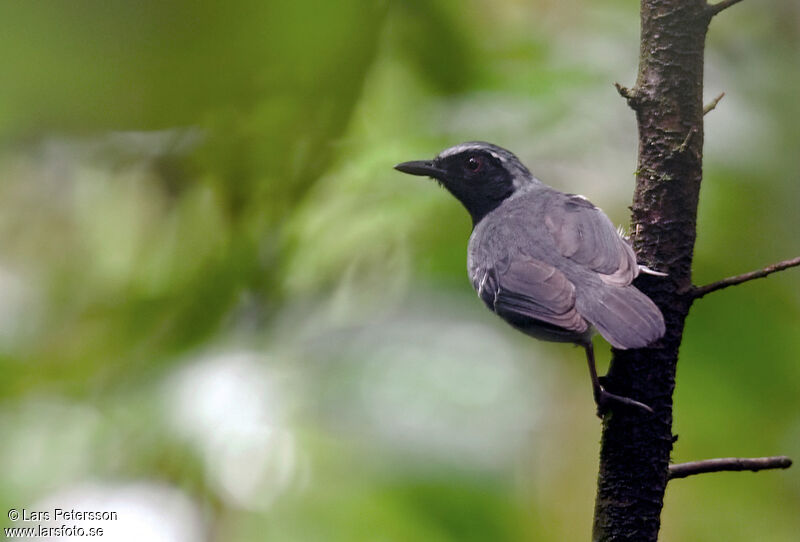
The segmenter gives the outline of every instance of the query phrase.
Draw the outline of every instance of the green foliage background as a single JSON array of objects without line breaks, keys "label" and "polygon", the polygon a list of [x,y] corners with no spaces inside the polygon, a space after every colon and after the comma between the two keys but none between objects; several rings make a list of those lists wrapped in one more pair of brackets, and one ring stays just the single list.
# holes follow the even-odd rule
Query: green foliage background
[{"label": "green foliage background", "polygon": [[[480,306],[464,277],[467,214],[433,183],[400,175],[390,166],[402,160],[431,157],[446,146],[470,139],[490,140],[514,150],[545,183],[592,198],[618,223],[626,223],[636,154],[635,120],[610,83],[634,81],[638,52],[638,5],[628,1],[269,1],[189,2],[74,0],[70,2],[3,2],[0,7],[0,503],[3,508],[129,506],[136,486],[186,505],[183,515],[164,505],[154,523],[176,524],[171,540],[381,541],[586,540],[590,533],[599,431],[581,353],[566,346],[537,343],[506,328]],[[707,43],[706,95],[727,94],[706,120],[706,174],[701,196],[695,278],[700,284],[800,254],[800,5],[790,0],[737,5],[713,22]],[[678,372],[675,460],[786,453],[800,460],[800,275],[794,270],[698,301],[688,321]],[[795,540],[800,529],[800,469],[785,472],[710,475],[671,483],[663,516],[664,540]],[[142,528],[131,513],[120,513],[128,534]]]}]

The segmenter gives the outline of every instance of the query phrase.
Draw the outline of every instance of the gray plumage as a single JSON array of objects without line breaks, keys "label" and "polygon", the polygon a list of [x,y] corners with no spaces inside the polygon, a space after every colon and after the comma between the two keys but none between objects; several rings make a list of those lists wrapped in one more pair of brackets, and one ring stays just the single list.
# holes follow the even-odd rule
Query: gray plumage
[{"label": "gray plumage", "polygon": [[580,196],[561,193],[532,178],[527,183],[476,224],[470,239],[468,253],[468,272],[473,286],[486,305],[516,328],[541,339],[585,344],[591,338],[591,324],[617,349],[646,347],[664,334],[664,322],[660,311],[654,303],[631,284],[639,271],[633,251],[603,212]]},{"label": "gray plumage", "polygon": [[596,401],[601,412],[610,401],[652,411],[638,401],[607,392],[600,383],[596,373],[591,337],[595,329],[617,349],[646,348],[665,334],[665,325],[661,310],[631,283],[640,271],[665,276],[638,265],[633,250],[601,210],[581,196],[559,192],[538,180],[509,150],[484,142],[468,142],[444,150],[432,161],[403,162],[394,167],[404,173],[429,176],[437,180],[461,202],[473,218],[473,230],[469,242],[467,264],[470,281],[485,305],[514,327],[536,338],[581,345],[586,351]]}]

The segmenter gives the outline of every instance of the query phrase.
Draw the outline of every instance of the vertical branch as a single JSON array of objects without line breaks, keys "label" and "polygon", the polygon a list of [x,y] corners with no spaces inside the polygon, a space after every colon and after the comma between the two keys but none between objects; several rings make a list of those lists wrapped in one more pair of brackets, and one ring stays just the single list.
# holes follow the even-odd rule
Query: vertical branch
[{"label": "vertical branch", "polygon": [[632,208],[633,243],[640,263],[669,274],[666,278],[642,276],[636,285],[654,300],[662,310],[667,326],[666,336],[649,349],[615,351],[605,385],[610,391],[639,400],[654,408],[653,416],[640,411],[620,409],[604,417],[593,534],[594,541],[657,541],[664,493],[667,484],[669,458],[672,447],[672,398],[679,345],[692,298],[684,294],[691,289],[691,267],[696,231],[696,214],[702,170],[703,120],[702,85],[705,35],[712,15],[705,0],[641,0],[641,41],[639,71],[635,87],[625,90],[625,97],[636,114],[639,136],[639,150],[636,185]]}]

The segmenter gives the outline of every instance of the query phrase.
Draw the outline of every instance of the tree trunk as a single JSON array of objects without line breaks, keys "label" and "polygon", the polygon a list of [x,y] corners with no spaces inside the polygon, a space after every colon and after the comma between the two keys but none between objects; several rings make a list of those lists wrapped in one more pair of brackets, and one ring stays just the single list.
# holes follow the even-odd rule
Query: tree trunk
[{"label": "tree trunk", "polygon": [[668,277],[641,276],[636,285],[656,302],[663,312],[667,326],[666,336],[650,348],[624,351],[615,350],[605,385],[609,391],[644,402],[656,410],[653,415],[632,409],[616,409],[604,417],[593,534],[594,541],[657,541],[672,444],[672,400],[678,355],[685,321],[691,305],[691,269],[696,230],[696,216],[702,171],[703,119],[703,67],[705,35],[715,9],[703,0],[641,0],[641,46],[638,78],[632,90],[617,86],[636,114],[639,134],[639,150],[636,186],[632,206],[632,241],[640,262],[655,270],[668,273]]}]

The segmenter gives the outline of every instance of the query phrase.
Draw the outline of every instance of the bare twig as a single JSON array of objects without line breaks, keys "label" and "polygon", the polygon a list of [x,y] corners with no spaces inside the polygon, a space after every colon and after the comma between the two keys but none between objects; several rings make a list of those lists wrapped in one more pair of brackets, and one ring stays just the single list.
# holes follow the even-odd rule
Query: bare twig
[{"label": "bare twig", "polygon": [[682,153],[686,151],[693,137],[697,131],[697,127],[692,127],[688,132],[686,136],[681,144],[677,150],[678,153]]},{"label": "bare twig", "polygon": [[776,456],[772,457],[750,458],[720,458],[669,465],[668,479],[684,478],[693,475],[713,472],[732,471],[757,471],[771,469],[784,469],[788,468],[792,465],[792,461],[789,457],[783,456]]},{"label": "bare twig", "polygon": [[707,114],[715,108],[723,97],[725,96],[725,92],[723,92],[720,94],[708,104],[704,107],[703,111],[703,115]]},{"label": "bare twig", "polygon": [[708,8],[711,15],[713,16],[730,7],[742,1],[743,0],[724,0],[714,4],[710,4]]},{"label": "bare twig", "polygon": [[613,84],[619,94],[624,98],[625,98],[629,105],[633,105],[637,97],[636,94],[636,90],[624,86],[617,82],[614,82]]},{"label": "bare twig", "polygon": [[692,298],[698,299],[712,292],[743,283],[751,280],[765,277],[773,273],[797,266],[800,266],[800,256],[773,264],[761,269],[747,273],[727,278],[702,286],[696,286],[691,289],[690,294]]}]

